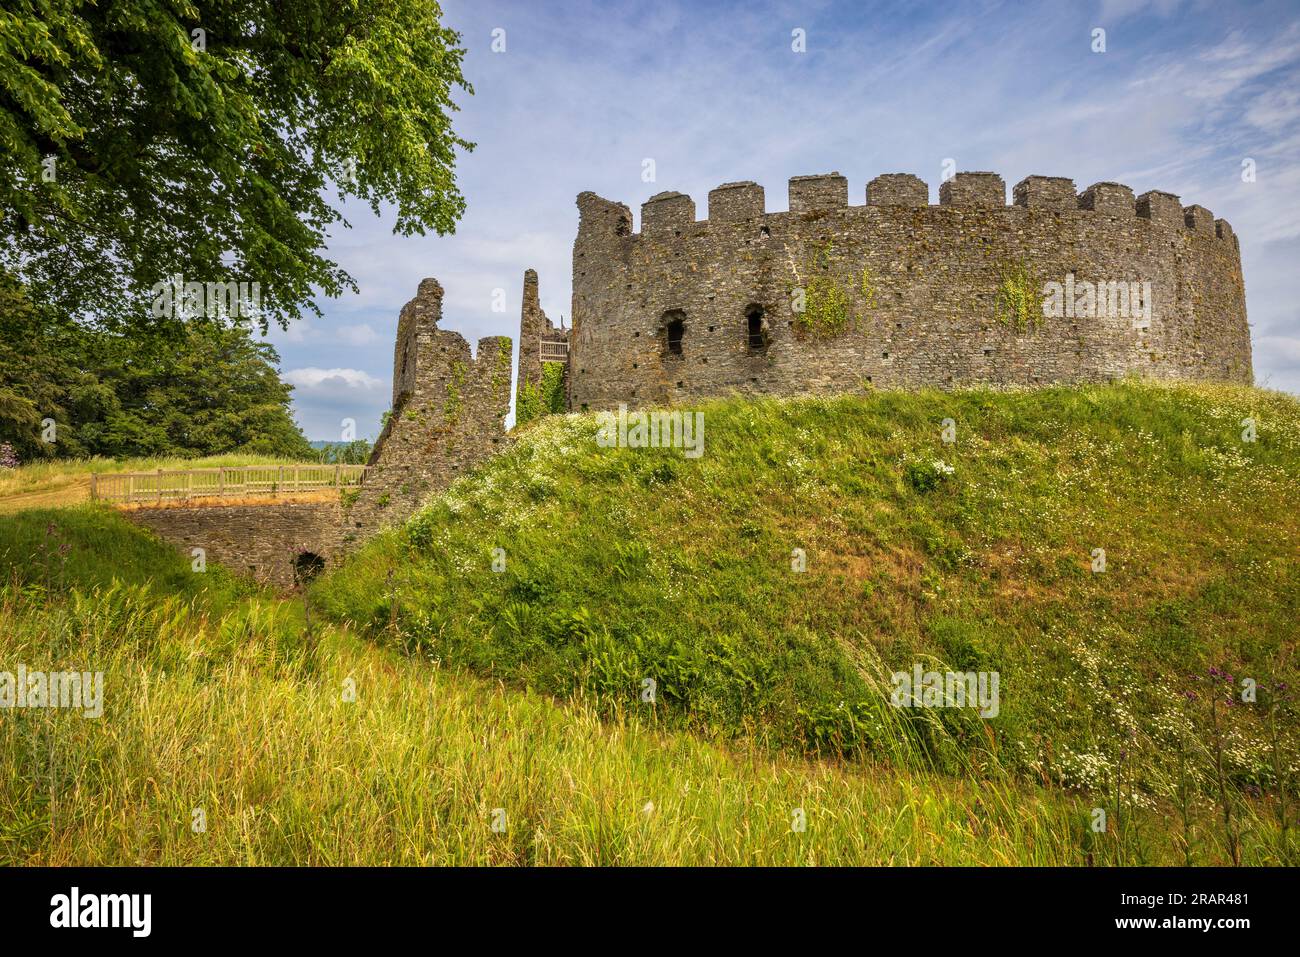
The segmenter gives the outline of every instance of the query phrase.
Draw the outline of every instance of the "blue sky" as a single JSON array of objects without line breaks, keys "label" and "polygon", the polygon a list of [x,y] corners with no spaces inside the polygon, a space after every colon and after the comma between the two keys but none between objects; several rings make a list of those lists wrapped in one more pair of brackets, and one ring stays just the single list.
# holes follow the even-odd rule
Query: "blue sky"
[{"label": "blue sky", "polygon": [[[913,172],[929,183],[933,203],[948,157],[962,170],[996,170],[1010,186],[1028,174],[1067,176],[1081,189],[1100,180],[1169,191],[1230,221],[1241,240],[1257,384],[1300,393],[1300,39],[1300,4],[1107,0],[1097,3],[706,3],[448,2],[443,21],[461,33],[474,96],[460,95],[457,129],[478,147],[460,158],[457,177],[469,207],[454,236],[393,236],[391,211],[378,218],[358,203],[344,207],[352,228],[335,230],[328,252],[358,280],[360,293],[318,302],[324,314],[269,336],[280,352],[282,375],[295,386],[295,413],[310,439],[339,439],[341,419],[355,418],[359,436],[373,438],[390,399],[393,339],[398,313],[424,276],[436,276],[446,290],[443,325],[471,340],[502,333],[516,339],[523,271],[538,269],[543,307],[554,321],[569,315],[571,247],[577,224],[576,195],[587,188],[633,207],[663,189],[690,193],[703,217],[708,190],[724,182],[750,179],[765,185],[769,211],[783,210],[789,176],[837,170],[849,178],[851,203],[862,203],[866,181],[883,172]],[[1106,29],[1106,53],[1092,53],[1092,30]],[[794,29],[806,31],[806,53],[791,50]],[[1242,182],[1242,160],[1255,160],[1255,182]],[[656,182],[641,180],[645,159],[654,159]],[[497,28],[505,30],[505,53],[490,49]],[[505,312],[492,311],[497,289],[505,290]]]}]

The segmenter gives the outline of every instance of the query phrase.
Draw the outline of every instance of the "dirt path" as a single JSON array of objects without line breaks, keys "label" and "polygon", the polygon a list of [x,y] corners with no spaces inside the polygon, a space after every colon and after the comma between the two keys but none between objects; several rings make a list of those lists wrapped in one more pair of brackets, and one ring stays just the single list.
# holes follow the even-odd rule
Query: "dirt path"
[{"label": "dirt path", "polygon": [[0,513],[39,508],[61,507],[75,504],[89,500],[90,477],[86,476],[74,479],[58,485],[0,497]]}]

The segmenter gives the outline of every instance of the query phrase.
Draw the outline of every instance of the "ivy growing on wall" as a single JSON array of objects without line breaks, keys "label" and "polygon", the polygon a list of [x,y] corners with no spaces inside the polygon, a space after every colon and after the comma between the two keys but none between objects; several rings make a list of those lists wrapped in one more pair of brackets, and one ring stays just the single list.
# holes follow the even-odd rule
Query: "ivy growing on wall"
[{"label": "ivy growing on wall", "polygon": [[457,360],[451,364],[451,374],[448,380],[446,388],[447,397],[443,409],[444,420],[447,426],[453,426],[456,422],[463,405],[462,389],[464,385],[466,369],[463,361]]},{"label": "ivy growing on wall", "polygon": [[[860,319],[854,309],[854,291],[852,285],[841,280],[833,270],[835,248],[830,240],[825,245],[817,249],[802,270],[792,264],[797,283],[802,282],[791,287],[792,304],[796,329],[818,338],[830,338],[842,335]],[[877,291],[869,267],[864,267],[859,277],[857,291],[865,309],[874,308]]]},{"label": "ivy growing on wall", "polygon": [[542,375],[540,383],[526,381],[521,388],[516,405],[516,425],[521,425],[547,414],[563,413],[566,409],[564,389],[564,365],[560,363],[548,362],[542,364]]},{"label": "ivy growing on wall", "polygon": [[860,278],[860,289],[865,309],[870,310],[875,308],[877,296],[877,289],[874,276],[871,271],[869,266],[864,266]]},{"label": "ivy growing on wall", "polygon": [[504,386],[508,390],[510,379],[512,355],[512,345],[509,339],[503,339],[500,343],[493,374],[492,383],[493,395],[498,394]]},{"label": "ivy growing on wall", "polygon": [[1024,259],[1003,261],[998,264],[998,285],[995,303],[995,315],[998,322],[1011,326],[1017,332],[1035,328],[1042,322],[1043,315],[1038,283],[1029,264]]}]

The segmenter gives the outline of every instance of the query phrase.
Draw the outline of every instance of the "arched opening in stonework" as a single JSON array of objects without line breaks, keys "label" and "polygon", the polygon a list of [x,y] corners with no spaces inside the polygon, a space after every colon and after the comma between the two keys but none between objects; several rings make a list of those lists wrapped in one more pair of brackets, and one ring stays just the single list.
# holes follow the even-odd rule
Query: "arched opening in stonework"
[{"label": "arched opening in stonework", "polygon": [[295,584],[307,584],[319,575],[325,568],[325,559],[318,554],[308,551],[303,551],[296,556],[293,562],[293,571]]},{"label": "arched opening in stonework", "polygon": [[764,311],[761,305],[753,304],[745,310],[747,340],[750,350],[760,350],[767,346],[767,336],[764,321]]},{"label": "arched opening in stonework", "polygon": [[681,310],[670,310],[664,314],[662,321],[665,333],[665,353],[671,357],[683,355],[683,346],[685,315]]}]

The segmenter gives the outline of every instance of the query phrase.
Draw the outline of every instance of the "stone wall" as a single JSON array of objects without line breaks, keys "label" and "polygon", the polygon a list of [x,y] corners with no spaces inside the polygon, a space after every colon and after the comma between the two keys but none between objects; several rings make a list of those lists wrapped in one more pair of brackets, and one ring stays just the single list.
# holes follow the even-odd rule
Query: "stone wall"
[{"label": "stone wall", "polygon": [[355,501],[346,504],[342,546],[351,547],[388,525],[403,522],[426,497],[449,486],[459,476],[495,453],[506,441],[503,425],[510,403],[512,344],[508,336],[480,338],[475,356],[461,334],[440,329],[443,289],[434,278],[422,280],[416,296],[401,311],[395,348],[393,409],[369,460],[366,478]]},{"label": "stone wall", "polygon": [[225,505],[206,503],[194,506],[141,507],[123,510],[127,519],[156,533],[192,560],[192,548],[203,548],[206,563],[218,562],[232,572],[247,574],[261,583],[284,587],[294,583],[294,562],[305,556],[319,556],[328,567],[338,556],[343,519],[339,502],[280,503],[261,505]]},{"label": "stone wall", "polygon": [[[1123,375],[1251,382],[1251,355],[1238,243],[1230,226],[1200,206],[1182,207],[1174,195],[1155,191],[1138,197],[1121,184],[1098,183],[1077,195],[1071,179],[1031,176],[1016,186],[1009,206],[1002,178],[992,173],[960,173],[940,187],[940,205],[929,205],[927,184],[908,174],[886,174],[867,184],[867,206],[847,206],[847,180],[837,174],[791,179],[788,212],[766,213],[761,185],[728,183],[709,194],[709,220],[696,221],[694,200],[679,193],[660,193],[643,205],[641,233],[633,233],[630,209],[589,192],[579,195],[580,225],[573,252],[573,316],[568,376],[570,405],[575,410],[672,403],[726,393],[787,394],[897,387],[1037,384],[1109,380]],[[1068,273],[1080,282],[1150,282],[1152,298],[1149,328],[1122,316],[1041,318],[1041,289],[1048,280],[1064,284]],[[839,335],[809,332],[793,309],[799,290],[825,293],[841,295],[855,321]],[[1037,322],[1008,322],[1001,307],[1018,274],[1032,290]],[[683,321],[680,353],[668,342],[673,318]]]},{"label": "stone wall", "polygon": [[540,306],[538,291],[538,277],[535,270],[529,269],[525,271],[521,312],[517,398],[528,384],[539,389],[542,381],[542,363],[540,347],[541,340],[564,341],[568,340],[568,331],[556,327]]}]

